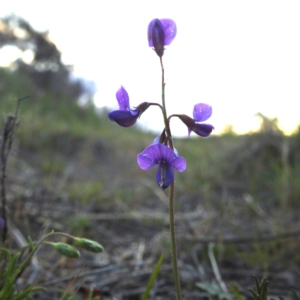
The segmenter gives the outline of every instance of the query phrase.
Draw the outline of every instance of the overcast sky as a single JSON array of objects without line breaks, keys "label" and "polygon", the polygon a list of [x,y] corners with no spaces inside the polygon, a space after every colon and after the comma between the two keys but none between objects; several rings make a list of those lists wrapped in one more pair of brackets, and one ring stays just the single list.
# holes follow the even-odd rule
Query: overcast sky
[{"label": "overcast sky", "polygon": [[[202,102],[212,105],[214,114],[208,121],[216,127],[215,133],[219,133],[226,124],[232,124],[237,132],[242,133],[255,128],[257,123],[253,117],[256,113],[260,112],[269,117],[278,117],[282,128],[290,132],[296,127],[300,120],[300,1],[253,0],[249,1],[238,0],[234,1],[168,0],[133,0],[65,1],[2,0],[0,17],[12,12],[28,20],[36,30],[50,30],[50,37],[62,52],[63,61],[67,64],[74,64],[74,73],[96,82],[98,89],[96,100],[98,105],[117,107],[115,93],[122,84],[129,93],[132,108],[145,101],[160,102],[160,68],[158,56],[147,45],[147,27],[152,18],[171,18],[177,23],[177,36],[165,52],[164,58],[166,77],[166,99],[168,113],[184,113],[192,116],[193,105]],[[157,107],[152,107],[141,117],[141,122],[150,129],[159,130],[163,127]],[[172,119],[173,133],[179,135],[188,133],[185,125]]]}]

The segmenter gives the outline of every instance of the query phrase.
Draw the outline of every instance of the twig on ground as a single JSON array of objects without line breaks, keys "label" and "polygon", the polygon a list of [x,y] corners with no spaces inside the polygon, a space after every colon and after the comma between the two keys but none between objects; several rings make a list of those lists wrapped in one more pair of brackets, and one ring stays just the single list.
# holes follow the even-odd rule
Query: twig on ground
[{"label": "twig on ground", "polygon": [[[19,247],[22,248],[26,246],[28,244],[26,240],[20,231],[11,224],[10,226],[12,235]],[[32,284],[34,281],[40,269],[41,269],[37,259],[35,256],[33,256],[30,263],[31,263],[32,269],[33,269],[28,280],[28,284]]]},{"label": "twig on ground", "polygon": [[74,284],[74,283],[79,276],[81,272],[81,268],[75,275],[72,279],[70,283],[68,285],[64,292],[62,297],[61,300],[64,300],[69,293],[70,290]]},{"label": "twig on ground", "polygon": [[200,244],[197,244],[194,248],[194,249],[192,253],[192,258],[195,265],[199,274],[200,279],[202,280],[205,276],[205,270],[203,266],[200,262],[198,258],[198,251],[204,246]]},{"label": "twig on ground", "polygon": [[141,182],[143,184],[151,189],[161,202],[167,206],[168,206],[168,198],[164,192],[163,193],[162,189],[157,188],[157,187],[153,182],[148,179],[142,179]]},{"label": "twig on ground", "polygon": [[136,254],[136,264],[134,270],[134,275],[136,275],[140,268],[143,257],[145,250],[145,244],[146,243],[142,242],[140,244],[139,242],[138,248]]},{"label": "twig on ground", "polygon": [[[253,243],[257,242],[260,243],[264,243],[279,239],[286,239],[294,237],[300,237],[300,230],[296,230],[298,231],[294,231],[286,232],[281,234],[273,235],[266,235],[258,237],[254,237],[244,238],[235,237],[225,238],[227,237],[222,238],[222,242],[225,243],[240,244]],[[184,237],[187,239],[186,240],[196,241],[199,243],[207,244],[211,243],[215,243],[219,242],[219,238],[204,238],[192,239],[188,237]]]},{"label": "twig on ground", "polygon": [[[114,270],[121,269],[127,266],[127,264],[123,263],[125,264],[119,264],[101,268],[95,270],[84,272],[80,272],[82,273],[78,274],[77,278],[80,278],[88,276],[102,273],[116,271]],[[43,286],[48,286],[57,284],[61,282],[67,281],[73,279],[75,275],[73,274],[74,275],[67,276],[63,278],[61,278],[46,282],[43,283]]]},{"label": "twig on ground", "polygon": [[220,273],[218,267],[213,251],[214,245],[213,243],[209,243],[208,251],[208,255],[211,263],[214,274],[219,285],[224,293],[228,294],[228,290],[224,282],[223,281]]},{"label": "twig on ground", "polygon": [[[130,211],[121,213],[78,213],[76,216],[79,218],[85,218],[91,221],[116,220],[139,220],[150,219],[167,220],[168,214],[155,211],[150,211],[144,212],[138,211],[134,211]],[[33,216],[37,216],[46,218],[48,217],[53,219],[53,215],[56,218],[65,218],[65,212],[55,211],[55,216],[52,210],[46,211],[48,210],[39,211],[41,210],[33,207],[30,207],[30,210],[26,210],[26,215]],[[203,211],[197,210],[190,212],[183,213],[179,213],[175,216],[177,220],[187,219],[191,220],[192,219],[197,219],[203,215]]]}]

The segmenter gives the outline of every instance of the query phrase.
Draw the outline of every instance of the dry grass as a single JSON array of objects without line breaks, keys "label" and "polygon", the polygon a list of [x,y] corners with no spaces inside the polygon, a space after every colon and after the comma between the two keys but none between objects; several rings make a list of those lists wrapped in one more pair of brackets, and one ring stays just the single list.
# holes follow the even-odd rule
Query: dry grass
[{"label": "dry grass", "polygon": [[[21,124],[15,142],[14,152],[8,166],[7,199],[12,229],[17,230],[25,237],[29,235],[34,239],[51,230],[63,231],[99,241],[107,251],[98,255],[84,254],[80,260],[63,259],[46,247],[42,247],[36,257],[39,269],[34,282],[48,287],[50,292],[38,299],[55,299],[71,283],[70,293],[74,293],[79,287],[93,286],[106,294],[110,293],[116,299],[138,299],[143,292],[152,270],[162,252],[166,256],[157,282],[155,286],[153,299],[174,299],[174,292],[169,247],[167,194],[158,188],[155,182],[155,170],[143,171],[138,168],[135,156],[154,139],[152,134],[139,132],[136,128],[123,129],[108,121],[105,114],[97,115],[91,107],[79,108],[72,102],[63,102],[58,105],[48,94],[21,107]],[[298,290],[300,257],[299,252],[299,164],[300,134],[286,137],[278,132],[264,131],[256,134],[239,137],[231,134],[205,139],[185,139],[174,141],[180,154],[186,158],[188,167],[184,173],[176,174],[176,223],[180,272],[183,288],[184,299],[199,299],[208,294],[196,286],[200,282],[209,285],[219,279],[216,266],[225,285],[233,294],[237,286],[241,294],[249,297],[248,287],[253,287],[252,274],[269,277],[271,295],[287,295],[290,289]],[[2,112],[10,112],[6,101],[14,97],[3,92]],[[29,268],[20,280],[20,285],[26,284],[28,276],[33,270]],[[26,83],[21,93],[34,92]],[[11,246],[16,247],[12,233],[10,237]]]}]

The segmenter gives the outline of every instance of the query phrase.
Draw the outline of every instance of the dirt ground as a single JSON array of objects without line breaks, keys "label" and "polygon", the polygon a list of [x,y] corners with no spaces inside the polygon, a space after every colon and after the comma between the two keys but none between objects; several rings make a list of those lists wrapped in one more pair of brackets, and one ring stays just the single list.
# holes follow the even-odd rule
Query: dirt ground
[{"label": "dirt ground", "polygon": [[[7,183],[10,224],[9,238],[11,247],[16,247],[30,235],[33,240],[37,240],[52,230],[64,232],[96,240],[104,246],[105,252],[98,254],[81,251],[80,259],[72,259],[60,256],[47,245],[40,247],[33,262],[22,275],[18,282],[19,288],[33,282],[47,288],[49,292],[36,294],[35,299],[61,299],[63,291],[68,291],[70,295],[75,294],[80,299],[85,299],[90,288],[94,288],[95,296],[102,295],[99,299],[121,299],[132,300],[139,299],[143,293],[154,267],[163,252],[164,260],[157,280],[152,290],[151,299],[175,299],[170,252],[170,244],[168,226],[168,195],[156,186],[151,173],[144,176],[133,176],[136,166],[128,169],[128,177],[124,180],[123,174],[118,175],[117,163],[105,158],[99,159],[99,142],[89,142],[91,151],[88,161],[81,156],[80,147],[69,144],[64,147],[61,171],[45,175],[41,167],[43,159],[31,149],[18,149],[11,157]],[[252,274],[260,278],[267,277],[270,281],[270,295],[288,298],[292,289],[300,293],[300,283],[299,220],[297,211],[290,210],[283,213],[280,209],[266,205],[257,206],[239,183],[234,183],[211,193],[211,200],[207,201],[201,192],[188,194],[178,192],[176,200],[176,226],[180,275],[184,299],[208,299],[209,295],[218,298],[224,298],[227,290],[232,295],[239,293],[246,298],[252,298],[248,288],[254,288]],[[99,178],[103,187],[90,201],[82,201],[70,193],[68,186],[78,185],[87,179]],[[57,237],[55,241],[69,241]],[[101,172],[99,168],[100,160],[102,164]],[[128,156],[129,161],[135,157]]]}]

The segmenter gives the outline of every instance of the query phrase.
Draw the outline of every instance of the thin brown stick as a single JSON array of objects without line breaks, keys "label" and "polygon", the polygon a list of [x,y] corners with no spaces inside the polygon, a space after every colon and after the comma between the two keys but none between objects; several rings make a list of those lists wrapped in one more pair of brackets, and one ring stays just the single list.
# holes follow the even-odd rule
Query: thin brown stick
[{"label": "thin brown stick", "polygon": [[20,99],[18,99],[16,107],[15,114],[13,115],[8,115],[6,120],[3,125],[2,131],[1,150],[0,156],[1,164],[1,178],[0,182],[1,186],[1,197],[2,213],[2,217],[4,221],[3,233],[2,238],[3,243],[5,243],[7,235],[8,228],[6,212],[6,205],[7,201],[6,190],[6,171],[8,158],[11,151],[14,137],[14,133],[15,127],[19,124],[17,123],[18,113],[21,101],[28,98],[30,96],[27,96]]},{"label": "thin brown stick", "polygon": [[[300,230],[296,230],[298,231],[291,231],[280,234],[274,235],[266,235],[254,237],[241,238],[239,237],[226,237],[222,238],[222,243],[233,244],[237,244],[258,243],[265,243],[270,242],[275,240],[292,238],[296,237],[300,237]],[[187,240],[192,241],[194,242],[206,244],[213,243],[217,243],[221,240],[218,238],[191,238],[184,236],[182,237],[186,239]]]},{"label": "thin brown stick", "polygon": [[2,239],[3,243],[5,243],[6,238],[8,229],[6,211],[7,196],[6,195],[6,170],[8,157],[11,149],[13,136],[13,133],[16,121],[15,116],[11,115],[9,115],[3,125],[2,133],[1,154],[1,191],[2,213],[2,217],[4,221],[4,225]]}]

